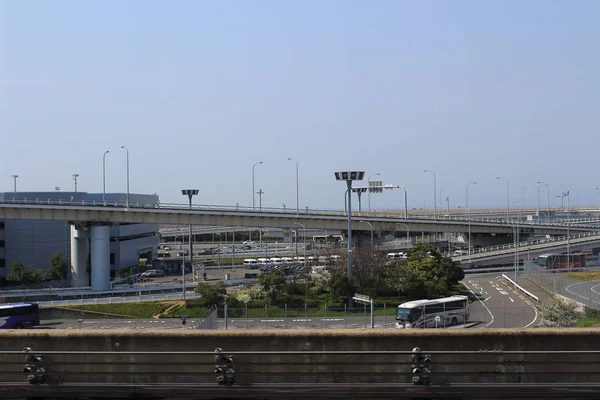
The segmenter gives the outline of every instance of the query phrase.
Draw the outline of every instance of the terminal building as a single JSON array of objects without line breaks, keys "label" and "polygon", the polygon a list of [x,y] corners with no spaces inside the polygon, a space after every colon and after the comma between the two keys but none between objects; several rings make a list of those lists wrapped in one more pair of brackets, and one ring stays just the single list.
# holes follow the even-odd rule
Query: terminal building
[{"label": "terminal building", "polygon": [[[124,268],[138,266],[140,258],[147,260],[148,264],[156,257],[160,238],[158,224],[123,224],[117,225],[83,224],[74,225],[68,221],[16,220],[0,220],[0,276],[7,277],[12,271],[12,264],[17,261],[22,262],[24,266],[39,269],[43,272],[48,269],[50,257],[58,252],[63,255],[71,267],[71,286],[92,286],[92,289],[105,290],[110,287],[110,280],[116,277],[120,268]],[[102,205],[103,193],[71,192],[56,191],[52,192],[0,192],[0,199],[44,201],[69,203],[94,202]],[[158,195],[135,194],[129,193],[129,204],[150,205],[159,205]],[[104,198],[107,204],[126,204],[127,193],[105,193]],[[96,270],[92,269],[92,265],[100,265]],[[95,261],[93,253],[98,253]]]}]

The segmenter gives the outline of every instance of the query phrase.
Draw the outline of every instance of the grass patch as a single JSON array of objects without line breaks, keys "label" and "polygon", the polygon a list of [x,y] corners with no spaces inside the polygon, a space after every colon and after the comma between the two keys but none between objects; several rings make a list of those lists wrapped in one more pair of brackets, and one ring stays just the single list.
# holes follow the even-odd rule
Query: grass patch
[{"label": "grass patch", "polygon": [[600,279],[600,272],[587,272],[582,271],[578,272],[569,272],[562,274],[565,276],[584,281],[591,280],[595,280]]},{"label": "grass patch", "polygon": [[578,321],[576,325],[576,327],[600,327],[600,317],[587,317],[589,318],[584,318]]},{"label": "grass patch", "polygon": [[137,318],[152,318],[154,315],[162,313],[174,304],[173,302],[140,302],[138,303],[106,304],[88,305],[76,305],[67,307],[67,308],[79,310],[121,315],[134,317]]}]

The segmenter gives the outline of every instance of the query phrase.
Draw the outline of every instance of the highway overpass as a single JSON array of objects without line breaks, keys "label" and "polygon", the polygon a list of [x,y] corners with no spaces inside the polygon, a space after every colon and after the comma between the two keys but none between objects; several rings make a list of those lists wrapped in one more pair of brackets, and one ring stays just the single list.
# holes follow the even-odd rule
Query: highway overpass
[{"label": "highway overpass", "polygon": [[[68,203],[60,202],[56,203],[36,200],[21,200],[9,201],[5,199],[0,204],[0,219],[62,220],[93,225],[103,225],[137,223],[157,223],[161,225],[190,225],[277,228],[290,228],[297,227],[296,222],[303,224],[307,229],[347,230],[347,216],[342,212],[319,210],[302,210],[297,215],[295,210],[285,209],[260,210],[235,206],[210,206],[194,205],[191,210],[188,205],[168,204],[142,206],[125,208],[124,204],[103,205],[93,202]],[[404,230],[404,227],[397,227],[398,222],[406,224],[412,232],[466,232],[469,224],[472,233],[497,233],[512,234],[515,225],[514,221],[473,217],[470,222],[465,216],[457,216],[434,219],[433,216],[407,219],[396,213],[387,214],[379,213],[357,212],[353,214],[353,220],[371,222],[375,231],[387,231]],[[563,234],[568,229],[565,221],[523,221],[518,224],[522,234]],[[571,220],[569,229],[573,231],[597,231],[600,218],[592,217]],[[369,231],[370,227],[366,224],[355,223],[353,230]]]},{"label": "highway overpass", "polygon": [[[538,255],[546,253],[566,253],[567,247],[571,252],[578,251],[588,250],[595,247],[600,247],[600,232],[587,232],[570,235],[568,239],[564,236],[532,241],[520,242],[518,246],[519,248],[520,260],[531,258],[537,258]],[[516,249],[516,245],[513,243],[497,246],[493,246],[472,250],[470,255],[465,255],[457,257],[452,257],[453,260],[464,264],[476,264],[482,266],[504,263],[513,262],[515,257]]]}]

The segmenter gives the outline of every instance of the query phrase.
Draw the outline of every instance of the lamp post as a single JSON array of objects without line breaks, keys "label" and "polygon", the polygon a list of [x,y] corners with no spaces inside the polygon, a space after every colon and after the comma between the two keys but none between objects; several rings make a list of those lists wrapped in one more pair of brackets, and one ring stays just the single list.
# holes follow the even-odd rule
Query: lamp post
[{"label": "lamp post", "polygon": [[17,192],[17,180],[19,176],[19,175],[14,174],[16,175],[12,175],[12,176],[14,183],[14,192]]},{"label": "lamp post", "polygon": [[362,210],[361,203],[361,194],[367,191],[368,189],[368,187],[357,187],[352,189],[353,192],[357,193],[358,198],[359,212],[363,211]]},{"label": "lamp post", "polygon": [[[348,205],[348,243],[347,247],[348,269],[348,278],[351,279],[352,277],[352,228],[351,207],[352,181],[357,180],[362,180],[364,177],[364,171],[340,171],[334,173],[336,180],[341,181],[345,181],[347,185],[348,191],[347,201]],[[353,308],[351,298],[348,298],[348,306],[351,310]]]},{"label": "lamp post", "polygon": [[74,191],[77,192],[77,180],[79,176],[79,174],[72,174],[72,175],[74,182]]},{"label": "lamp post", "polygon": [[260,161],[255,163],[254,163],[252,167],[252,201],[253,211],[255,207],[255,172],[254,172],[256,165],[262,164],[264,162]]},{"label": "lamp post", "polygon": [[304,265],[305,269],[307,266],[306,247],[306,227],[302,223],[294,222],[295,225],[298,225],[302,227],[303,231],[303,245],[304,251],[303,249],[304,259]]},{"label": "lamp post", "polygon": [[129,152],[127,147],[125,146],[121,146],[121,148],[126,150],[126,173],[127,187],[126,204],[126,208],[129,208],[129,195],[130,191],[129,187],[130,183],[129,174]]},{"label": "lamp post", "polygon": [[525,207],[525,190],[526,186],[523,185],[522,188],[522,208],[524,211]]},{"label": "lamp post", "polygon": [[373,251],[373,227],[371,223],[367,221],[359,221],[362,223],[368,224],[370,227],[370,241],[371,251]]},{"label": "lamp post", "polygon": [[296,165],[296,205],[297,210],[296,215],[300,214],[299,213],[299,169],[298,160],[292,157],[290,157],[286,160],[291,161],[295,161]]},{"label": "lamp post", "polygon": [[468,202],[468,187],[471,185],[477,184],[477,181],[473,181],[469,183],[468,183],[465,188],[466,205],[468,216],[468,242],[469,260],[469,264],[471,261],[471,221],[470,210]]},{"label": "lamp post", "polygon": [[[189,200],[189,209],[192,210],[192,198],[194,195],[198,195],[199,191],[198,189],[183,189],[185,190],[181,190],[182,195],[187,195]],[[192,230],[192,226],[190,223],[189,228],[189,246],[190,260],[190,264],[193,270],[193,242],[192,237],[193,233]],[[203,263],[202,270],[202,274],[204,280],[204,276],[205,271]],[[185,258],[185,253],[184,256]]]},{"label": "lamp post", "polygon": [[105,191],[106,193],[105,186],[105,162],[106,156],[109,152],[108,150],[104,152],[103,157],[103,194],[102,198],[104,204],[105,201]]},{"label": "lamp post", "polygon": [[436,175],[434,171],[427,169],[425,169],[424,172],[428,173],[426,172],[432,173],[433,177],[433,189],[434,209],[434,221],[436,218],[437,202],[436,200],[437,196],[436,179]]},{"label": "lamp post", "polygon": [[570,191],[562,192],[562,196],[567,198],[567,206],[566,210],[567,216],[567,264],[569,269],[570,267],[570,199]]},{"label": "lamp post", "polygon": [[374,173],[369,176],[367,181],[369,189],[368,192],[368,204],[369,212],[371,211],[370,196],[371,191],[370,184],[370,178],[374,176],[378,176],[381,174],[379,173]]},{"label": "lamp post", "polygon": [[560,195],[557,195],[556,197],[561,199],[561,210],[565,211],[564,210],[564,196]]},{"label": "lamp post", "polygon": [[265,192],[261,190],[263,189],[259,189],[259,191],[255,193],[259,194],[259,211],[262,211],[262,196],[264,193]]},{"label": "lamp post", "polygon": [[410,247],[410,229],[407,224],[403,223],[396,223],[396,225],[403,225],[406,229],[407,233],[406,234],[407,243]]},{"label": "lamp post", "polygon": [[407,192],[405,188],[403,186],[399,185],[384,185],[384,189],[399,189],[403,190],[404,194],[404,219],[407,219]]},{"label": "lamp post", "polygon": [[[539,199],[540,189],[543,185],[544,186],[548,187],[548,194],[549,192],[549,186],[547,183],[540,181],[538,181],[537,184],[537,209],[538,221],[540,217],[540,201]],[[549,210],[549,199],[548,201],[548,212]]]},{"label": "lamp post", "polygon": [[[185,240],[184,231],[182,227],[177,228],[181,231],[182,235],[182,289],[183,299],[185,302],[186,298],[185,275],[185,253],[183,249],[185,248]],[[190,243],[191,241],[191,235],[190,237]]]},{"label": "lamp post", "polygon": [[507,205],[507,212],[506,210],[507,222],[510,218],[509,216],[510,210],[510,206],[509,187],[509,182],[506,178],[502,177],[498,177],[496,179],[498,180],[502,180],[506,182],[506,187]]}]

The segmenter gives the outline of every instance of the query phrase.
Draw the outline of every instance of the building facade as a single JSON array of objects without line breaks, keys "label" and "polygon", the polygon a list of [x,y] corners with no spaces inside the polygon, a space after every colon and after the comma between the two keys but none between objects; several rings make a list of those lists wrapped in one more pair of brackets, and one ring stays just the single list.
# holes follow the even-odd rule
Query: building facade
[{"label": "building facade", "polygon": [[[12,263],[19,261],[28,267],[40,268],[43,272],[48,269],[50,257],[55,254],[60,252],[71,265],[71,231],[69,221],[15,220],[0,220],[0,276],[7,277],[12,271]],[[157,249],[160,238],[158,224],[124,224],[110,226],[110,278],[116,277],[120,268],[138,266],[140,258],[147,259],[149,264],[157,255]],[[12,192],[0,193],[0,199],[33,200],[70,203],[75,202],[95,202],[102,204],[103,193],[69,192]],[[159,204],[159,199],[157,195],[134,194],[129,193],[129,205]],[[107,193],[103,196],[107,204],[119,203],[124,204],[127,198],[127,194],[121,193]]]}]

